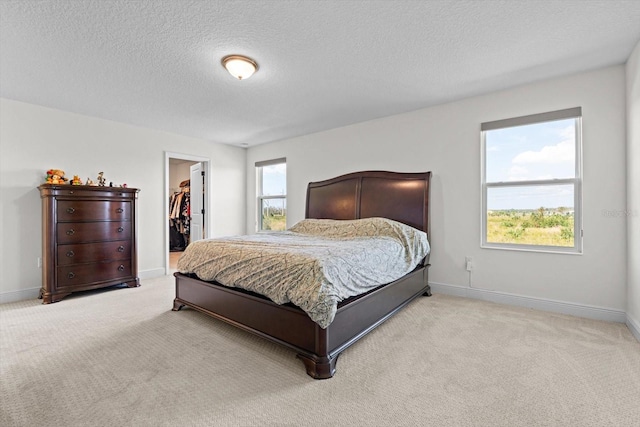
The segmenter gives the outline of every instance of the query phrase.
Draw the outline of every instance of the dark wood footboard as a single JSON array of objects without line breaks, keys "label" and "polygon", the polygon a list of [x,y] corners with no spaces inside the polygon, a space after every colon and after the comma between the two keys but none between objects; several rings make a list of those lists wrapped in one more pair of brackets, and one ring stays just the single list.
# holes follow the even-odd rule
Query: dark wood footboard
[{"label": "dark wood footboard", "polygon": [[176,296],[173,310],[178,311],[184,306],[188,306],[247,331],[295,350],[305,366],[308,374],[315,379],[331,378],[335,372],[337,359],[341,353],[418,296],[428,292],[427,267],[420,267],[401,279],[390,284],[382,286],[360,297],[354,298],[339,306],[334,320],[327,329],[322,329],[299,308],[290,304],[279,305],[261,296],[227,287],[215,283],[202,281],[192,276],[176,273]]}]

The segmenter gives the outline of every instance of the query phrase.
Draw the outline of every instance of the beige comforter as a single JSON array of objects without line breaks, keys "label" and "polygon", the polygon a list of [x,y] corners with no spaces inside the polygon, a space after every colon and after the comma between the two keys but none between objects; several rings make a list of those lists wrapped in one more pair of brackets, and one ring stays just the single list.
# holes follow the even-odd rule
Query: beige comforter
[{"label": "beige comforter", "polygon": [[360,220],[327,220],[307,219],[298,223],[286,231],[197,241],[190,244],[178,262],[177,268],[180,273],[195,273],[201,280],[214,281],[226,286],[242,288],[264,295],[279,304],[291,302],[305,311],[314,322],[325,328],[332,322],[339,301],[365,292],[373,288],[396,280],[413,270],[429,251],[426,233],[398,222],[382,218],[369,218]]}]

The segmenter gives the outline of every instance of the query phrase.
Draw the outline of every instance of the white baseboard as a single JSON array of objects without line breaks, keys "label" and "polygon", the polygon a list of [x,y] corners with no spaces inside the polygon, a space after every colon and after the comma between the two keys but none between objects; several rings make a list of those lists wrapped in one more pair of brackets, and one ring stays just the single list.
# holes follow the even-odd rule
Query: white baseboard
[{"label": "white baseboard", "polygon": [[624,311],[592,306],[525,296],[501,292],[434,282],[429,282],[434,293],[438,293],[481,300],[515,306],[530,308],[538,310],[564,314],[593,319],[622,323],[626,323],[629,318]]},{"label": "white baseboard", "polygon": [[140,271],[138,273],[139,280],[150,279],[166,275],[165,273],[165,269],[163,268],[157,268],[155,269]]},{"label": "white baseboard", "polygon": [[[0,304],[8,303],[32,299],[37,299],[39,295],[40,287],[35,288],[31,288],[6,292],[0,292]],[[166,275],[165,274],[165,268],[158,268],[149,270],[139,271],[138,276],[140,280],[149,279]]]},{"label": "white baseboard", "polygon": [[626,324],[629,329],[636,339],[640,342],[640,322],[631,317],[631,316],[628,312],[626,315]]},{"label": "white baseboard", "polygon": [[40,287],[35,288],[31,288],[13,291],[5,292],[0,293],[0,304],[15,302],[25,300],[33,299],[37,299],[39,295]]}]

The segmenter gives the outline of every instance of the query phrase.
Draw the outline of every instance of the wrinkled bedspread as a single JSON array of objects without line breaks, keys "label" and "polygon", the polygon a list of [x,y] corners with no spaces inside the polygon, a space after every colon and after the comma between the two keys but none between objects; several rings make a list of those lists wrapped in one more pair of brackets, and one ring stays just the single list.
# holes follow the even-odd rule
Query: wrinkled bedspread
[{"label": "wrinkled bedspread", "polygon": [[398,222],[382,218],[369,218],[358,220],[327,220],[309,219],[303,220],[284,232],[261,233],[253,235],[202,240],[191,243],[178,261],[177,270],[182,273],[194,273],[202,280],[215,281],[225,286],[243,288],[266,296],[276,303],[281,304],[291,302],[305,311],[314,322],[325,328],[333,321],[338,302],[349,297],[361,294],[378,286],[398,279],[412,271],[430,250],[426,233]]}]

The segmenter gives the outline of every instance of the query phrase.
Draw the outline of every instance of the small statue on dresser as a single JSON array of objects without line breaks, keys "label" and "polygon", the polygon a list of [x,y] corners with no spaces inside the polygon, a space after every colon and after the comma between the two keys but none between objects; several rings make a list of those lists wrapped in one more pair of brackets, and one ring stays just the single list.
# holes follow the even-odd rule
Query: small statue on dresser
[{"label": "small statue on dresser", "polygon": [[85,185],[92,186],[96,186],[96,184],[88,177],[85,183]]},{"label": "small statue on dresser", "polygon": [[106,180],[103,175],[103,172],[99,172],[97,179],[98,183],[98,186],[105,186],[106,184]]},{"label": "small statue on dresser", "polygon": [[65,173],[63,170],[55,169],[51,169],[46,172],[46,183],[51,184],[65,184],[69,180],[65,177]]}]

